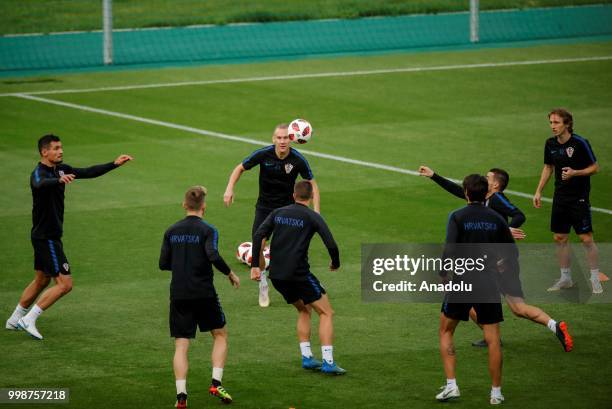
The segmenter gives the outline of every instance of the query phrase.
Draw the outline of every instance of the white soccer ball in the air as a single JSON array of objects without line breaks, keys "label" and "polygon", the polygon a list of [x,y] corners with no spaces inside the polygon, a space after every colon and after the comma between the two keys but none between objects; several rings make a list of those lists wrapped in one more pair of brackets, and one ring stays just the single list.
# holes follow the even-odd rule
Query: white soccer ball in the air
[{"label": "white soccer ball in the air", "polygon": [[252,246],[252,242],[244,242],[239,245],[239,246],[236,253],[236,256],[238,260],[244,263],[246,263],[246,259],[245,257],[247,252],[251,253],[250,252]]},{"label": "white soccer ball in the air", "polygon": [[310,123],[303,119],[295,119],[289,124],[288,129],[288,134],[291,141],[299,144],[303,144],[307,143],[310,139],[313,133],[313,129]]}]

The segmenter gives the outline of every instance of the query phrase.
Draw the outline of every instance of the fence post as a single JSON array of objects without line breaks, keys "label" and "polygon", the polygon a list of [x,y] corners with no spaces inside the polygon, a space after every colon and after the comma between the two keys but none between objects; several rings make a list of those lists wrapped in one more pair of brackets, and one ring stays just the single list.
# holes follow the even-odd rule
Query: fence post
[{"label": "fence post", "polygon": [[113,65],[113,53],[112,22],[113,18],[112,11],[112,0],[103,0],[103,59],[105,65]]},{"label": "fence post", "polygon": [[470,0],[470,42],[475,43],[479,43],[479,0]]}]

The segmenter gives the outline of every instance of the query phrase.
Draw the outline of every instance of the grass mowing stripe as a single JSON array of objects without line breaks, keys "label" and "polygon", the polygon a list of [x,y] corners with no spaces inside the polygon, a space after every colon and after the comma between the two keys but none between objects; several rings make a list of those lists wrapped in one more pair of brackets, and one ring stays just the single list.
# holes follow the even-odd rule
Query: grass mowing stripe
[{"label": "grass mowing stripe", "polygon": [[612,56],[594,56],[590,57],[542,60],[513,61],[493,63],[465,64],[422,67],[395,68],[372,70],[329,72],[305,74],[251,77],[242,78],[164,83],[107,87],[42,91],[7,93],[1,93],[0,97],[28,95],[44,95],[114,91],[187,86],[266,81],[274,81],[300,79],[334,77],[359,76],[401,73],[439,71],[469,69],[507,67],[514,66],[570,63],[579,62],[605,61],[612,60]]},{"label": "grass mowing stripe", "polygon": [[[39,97],[28,94],[15,94],[14,97],[16,97],[46,103],[104,115],[111,116],[164,127],[217,138],[261,146],[267,146],[269,143],[248,138],[211,131],[142,117],[76,104]],[[307,150],[300,150],[304,153],[313,156],[332,160],[376,169],[417,176],[420,174],[415,171],[387,165],[365,161]],[[522,192],[506,190],[506,193],[528,198],[533,196]],[[612,210],[603,208],[597,208],[593,207],[591,210],[607,214],[612,214]],[[543,197],[541,201],[552,202],[552,199]]]}]

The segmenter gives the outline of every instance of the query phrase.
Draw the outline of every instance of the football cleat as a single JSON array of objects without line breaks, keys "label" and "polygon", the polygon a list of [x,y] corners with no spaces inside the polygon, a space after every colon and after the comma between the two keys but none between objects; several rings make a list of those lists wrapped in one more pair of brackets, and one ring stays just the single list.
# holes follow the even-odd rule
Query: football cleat
[{"label": "football cleat", "polygon": [[230,404],[232,402],[232,398],[230,394],[225,390],[223,386],[220,385],[218,386],[211,385],[209,389],[209,393],[214,396],[218,397],[222,402],[226,404]]},{"label": "football cleat", "polygon": [[21,329],[19,328],[18,324],[18,320],[13,320],[10,318],[6,321],[6,325],[5,328],[9,330],[13,330],[17,331]]},{"label": "football cleat", "polygon": [[183,409],[187,408],[187,394],[183,393],[179,393],[176,398],[177,398],[175,406],[176,408]]},{"label": "football cleat", "polygon": [[504,399],[505,398],[501,395],[495,396],[491,395],[490,398],[490,404],[493,405],[498,405],[503,403]]},{"label": "football cleat", "polygon": [[321,372],[325,374],[342,375],[346,374],[346,370],[340,367],[335,363],[330,364],[326,361],[323,361],[321,368],[320,367]]},{"label": "football cleat", "polygon": [[36,328],[35,323],[30,323],[26,322],[23,318],[18,320],[18,326],[19,328],[24,330],[25,331],[35,339],[40,340],[44,339],[43,338],[43,337]]},{"label": "football cleat", "polygon": [[561,321],[556,323],[556,335],[565,351],[566,352],[570,352],[573,348],[573,340],[567,328],[567,325],[565,321]]},{"label": "football cleat", "polygon": [[550,292],[558,291],[562,289],[567,289],[573,287],[574,283],[571,279],[564,279],[562,278],[558,280],[551,286],[546,290]]},{"label": "football cleat", "polygon": [[460,392],[458,386],[452,386],[446,385],[439,388],[442,390],[442,391],[436,395],[436,399],[441,402],[445,402],[450,400],[459,398],[460,396]]},{"label": "football cleat", "polygon": [[319,369],[322,367],[322,362],[317,360],[313,357],[308,357],[302,356],[302,368],[306,369],[310,369],[314,370]]},{"label": "football cleat", "polygon": [[595,294],[599,294],[603,293],[603,288],[599,279],[591,279],[592,289],[592,293]]}]

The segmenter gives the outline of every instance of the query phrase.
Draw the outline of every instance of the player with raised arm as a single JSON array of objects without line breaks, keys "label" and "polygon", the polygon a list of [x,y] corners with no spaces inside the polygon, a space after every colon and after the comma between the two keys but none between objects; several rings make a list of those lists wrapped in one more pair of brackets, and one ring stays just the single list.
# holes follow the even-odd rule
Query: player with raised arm
[{"label": "player with raised arm", "polygon": [[[230,176],[224,195],[224,203],[228,207],[233,203],[235,186],[242,174],[256,166],[259,166],[259,195],[255,208],[255,215],[252,227],[252,237],[260,225],[273,210],[293,203],[293,189],[298,173],[303,179],[311,181],[313,188],[313,206],[315,212],[320,213],[320,200],[319,189],[307,160],[295,149],[291,147],[287,124],[278,124],[275,129],[272,138],[273,144],[255,151],[234,168]],[[268,282],[263,274],[259,284],[259,305],[266,308],[269,304]]]},{"label": "player with raised arm", "polygon": [[[507,198],[503,192],[509,183],[509,175],[505,170],[497,168],[492,168],[487,172],[488,190],[485,202],[486,206],[494,210],[508,221],[512,235],[516,239],[522,239],[526,236],[520,228],[526,219],[524,213]],[[447,191],[457,197],[465,200],[464,192],[461,186],[441,176],[426,166],[420,166],[419,171],[420,175],[430,178]]]},{"label": "player with raised arm", "polygon": [[[330,270],[335,272],[340,266],[339,250],[327,225],[321,216],[308,207],[313,196],[313,184],[309,181],[299,181],[295,186],[293,196],[296,203],[275,210],[270,214],[257,230],[254,236],[251,278],[258,281],[261,276],[259,261],[262,239],[271,237],[271,248],[270,277],[273,286],[284,298],[288,304],[292,304],[298,312],[297,332],[302,359],[302,368],[316,370],[320,368],[322,373],[341,375],[347,372],[334,362],[333,353],[333,311],[325,289],[311,271],[308,261],[308,249],[314,233],[319,234],[328,250],[331,259]],[[314,308],[319,316],[319,336],[321,344],[323,363],[313,357],[310,344],[311,326],[311,313]]]},{"label": "player with raised arm", "polygon": [[[524,318],[545,326],[554,333],[566,352],[570,352],[573,347],[573,341],[565,321],[557,321],[553,319],[543,310],[535,306],[527,304],[524,299],[524,295],[519,275],[519,268],[500,275],[499,284],[500,290],[505,297],[507,303],[514,315],[520,318]],[[503,193],[509,182],[509,176],[507,172],[498,168],[492,168],[487,174],[488,189],[484,204],[502,216],[507,222],[510,217],[510,230],[514,239],[521,239],[526,237],[520,227],[525,221],[525,217],[522,211],[512,204]],[[450,193],[465,200],[465,193],[459,193],[463,190],[459,185],[437,174],[427,166],[421,166],[418,171],[422,176],[429,177]],[[487,347],[485,339],[471,343],[477,347]],[[470,314],[474,322],[478,323],[475,312],[472,308]]]},{"label": "player with raised arm", "polygon": [[197,326],[203,332],[210,331],[213,338],[213,346],[211,354],[212,367],[212,381],[208,392],[225,403],[232,403],[232,398],[222,385],[222,379],[227,353],[227,338],[226,319],[213,283],[213,265],[222,273],[226,275],[233,286],[238,289],[240,280],[231,270],[218,252],[218,244],[219,234],[215,227],[204,221],[206,188],[199,186],[193,186],[186,192],[183,204],[187,216],[173,225],[165,232],[159,262],[159,269],[173,271],[170,287],[170,333],[175,339],[175,352],[173,362],[177,394],[176,408],[187,408],[187,397],[186,380],[188,369],[188,352],[190,339],[195,338]]},{"label": "player with raised arm", "polygon": [[589,142],[573,132],[573,116],[565,109],[559,108],[551,111],[548,117],[553,136],[546,140],[544,154],[544,166],[533,199],[534,207],[540,208],[542,192],[554,171],[555,185],[550,225],[554,240],[558,247],[557,253],[561,276],[547,291],[558,291],[572,286],[569,234],[572,227],[584,246],[590,268],[590,278],[593,294],[599,294],[604,291],[600,281],[600,273],[598,265],[598,250],[593,238],[593,230],[589,197],[590,191],[590,176],[599,172],[599,166]]},{"label": "player with raised arm", "polygon": [[[34,250],[34,264],[35,276],[33,281],[25,288],[13,313],[6,322],[6,328],[10,330],[23,329],[35,339],[44,339],[36,327],[36,322],[40,315],[62,297],[72,290],[73,284],[70,266],[63,249],[62,239],[63,231],[65,186],[78,179],[97,178],[133,159],[128,155],[121,155],[111,162],[86,168],[75,168],[63,163],[63,147],[59,137],[49,133],[38,140],[38,148],[41,158],[30,177],[30,185],[33,199],[31,240]],[[52,277],[56,284],[45,291]],[[29,311],[27,310],[38,299],[36,303]]]}]

